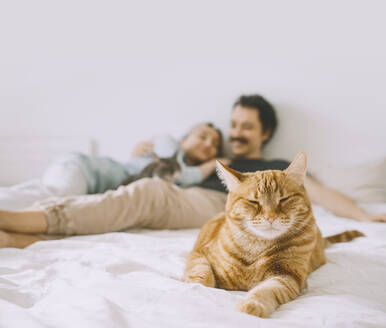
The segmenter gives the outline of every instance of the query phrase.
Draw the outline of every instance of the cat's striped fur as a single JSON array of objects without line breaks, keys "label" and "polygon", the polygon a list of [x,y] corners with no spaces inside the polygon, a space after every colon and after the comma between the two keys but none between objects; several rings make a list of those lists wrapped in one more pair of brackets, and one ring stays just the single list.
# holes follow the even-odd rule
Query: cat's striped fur
[{"label": "cat's striped fur", "polygon": [[301,152],[286,171],[268,171],[242,174],[221,165],[219,166],[220,174],[229,189],[226,212],[209,221],[201,230],[193,250],[188,258],[183,281],[200,283],[206,286],[234,290],[248,291],[246,298],[238,304],[238,310],[261,317],[268,317],[278,306],[296,298],[305,285],[308,275],[326,262],[324,251],[325,247],[332,243],[350,240],[363,234],[357,231],[349,231],[323,239],[314,219],[310,201],[303,185],[303,181],[306,167],[306,156]]}]

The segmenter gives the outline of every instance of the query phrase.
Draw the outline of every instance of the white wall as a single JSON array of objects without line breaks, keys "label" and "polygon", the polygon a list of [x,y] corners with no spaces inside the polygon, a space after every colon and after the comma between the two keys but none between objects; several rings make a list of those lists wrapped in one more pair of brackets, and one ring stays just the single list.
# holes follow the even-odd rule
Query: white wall
[{"label": "white wall", "polygon": [[385,108],[386,63],[385,20],[386,5],[385,1],[287,1],[80,1],[9,0],[0,2],[0,36],[1,40],[0,63],[0,136],[88,136],[96,138],[100,143],[102,154],[124,159],[137,141],[156,133],[169,132],[179,137],[194,122],[210,119],[226,130],[232,104],[239,93],[262,93],[277,106],[281,122],[279,133],[266,150],[266,156],[290,158],[300,149],[307,149],[313,164],[321,160],[339,163],[364,160],[385,155],[386,119]]}]

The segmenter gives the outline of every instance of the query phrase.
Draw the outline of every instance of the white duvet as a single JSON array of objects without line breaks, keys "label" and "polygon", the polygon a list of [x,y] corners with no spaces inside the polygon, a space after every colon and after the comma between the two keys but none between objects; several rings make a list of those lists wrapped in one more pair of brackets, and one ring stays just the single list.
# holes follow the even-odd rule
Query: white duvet
[{"label": "white duvet", "polygon": [[[349,243],[334,245],[327,250],[328,263],[312,274],[308,280],[308,288],[295,300],[282,306],[268,319],[261,319],[235,311],[236,303],[245,296],[245,292],[232,292],[207,287],[197,284],[186,284],[176,280],[182,275],[186,258],[194,243],[199,230],[161,231],[140,230],[89,236],[80,236],[59,240],[39,242],[23,250],[9,248],[0,250],[0,327],[94,327],[212,327],[255,327],[386,327],[386,223],[360,223],[336,217],[315,206],[314,212],[323,234],[328,235],[351,229],[359,229],[368,235]],[[386,212],[386,204],[372,206],[372,210]]]}]

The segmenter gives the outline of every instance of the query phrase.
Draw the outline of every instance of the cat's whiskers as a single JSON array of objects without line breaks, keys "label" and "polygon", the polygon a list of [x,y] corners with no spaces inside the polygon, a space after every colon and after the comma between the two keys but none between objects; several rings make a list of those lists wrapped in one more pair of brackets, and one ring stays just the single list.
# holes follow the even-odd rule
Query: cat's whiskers
[{"label": "cat's whiskers", "polygon": [[295,219],[293,224],[296,225],[296,224],[300,224],[302,226],[306,227],[314,224],[311,219],[312,215],[311,215],[306,218],[301,220],[297,219]]},{"label": "cat's whiskers", "polygon": [[294,226],[292,226],[292,227],[288,229],[288,231],[297,232],[302,232],[302,233],[306,231],[304,228],[300,227],[301,228]]},{"label": "cat's whiskers", "polygon": [[[311,220],[310,220],[307,222],[302,221],[298,220],[296,220],[289,229],[289,230],[293,230],[299,232],[305,232],[309,226],[313,226],[313,224]],[[300,226],[298,225],[297,224],[297,223],[301,225]]]}]

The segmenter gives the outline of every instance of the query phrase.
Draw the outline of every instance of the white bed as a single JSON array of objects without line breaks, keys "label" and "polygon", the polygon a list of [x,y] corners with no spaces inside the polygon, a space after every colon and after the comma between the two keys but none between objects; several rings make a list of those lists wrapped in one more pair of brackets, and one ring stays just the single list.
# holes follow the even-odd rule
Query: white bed
[{"label": "white bed", "polygon": [[[182,274],[187,256],[194,242],[199,230],[161,231],[139,230],[90,236],[80,236],[59,240],[39,242],[24,250],[12,249],[0,249],[0,327],[83,327],[209,327],[213,328],[258,327],[386,327],[386,223],[359,223],[349,219],[338,218],[318,207],[314,207],[315,215],[323,234],[328,235],[351,229],[357,229],[366,233],[367,237],[358,239],[350,243],[336,244],[327,250],[328,263],[311,275],[308,282],[308,287],[299,298],[281,307],[268,319],[261,319],[237,312],[235,308],[237,302],[244,296],[245,292],[231,292],[178,281]],[[22,194],[7,188],[0,189],[0,197],[8,208],[21,208],[44,196],[38,187],[39,181],[26,182]],[[376,212],[386,212],[386,202],[367,206],[369,210]]]},{"label": "white bed", "polygon": [[[366,233],[367,237],[358,239],[350,243],[336,244],[327,250],[328,263],[311,275],[308,281],[308,289],[297,299],[279,308],[270,319],[261,319],[235,311],[235,304],[244,296],[244,292],[233,292],[209,288],[196,284],[185,284],[177,280],[182,274],[186,257],[194,243],[198,230],[162,231],[140,230],[89,236],[79,236],[60,240],[39,242],[23,250],[9,248],[0,250],[0,327],[169,327],[282,327],[386,327],[386,224],[376,223],[360,223],[347,219],[338,218],[315,206],[314,211],[323,234],[328,235],[348,229],[357,229]],[[373,211],[386,211],[386,203],[370,206]]]}]

